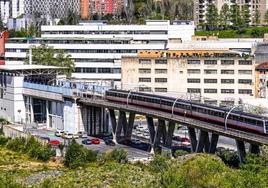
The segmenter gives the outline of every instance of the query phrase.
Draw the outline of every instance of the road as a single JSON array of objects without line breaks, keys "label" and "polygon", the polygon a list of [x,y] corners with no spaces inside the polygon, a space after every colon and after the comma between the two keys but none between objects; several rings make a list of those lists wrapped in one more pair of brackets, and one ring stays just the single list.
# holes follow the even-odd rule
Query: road
[{"label": "road", "polygon": [[[83,145],[89,149],[100,152],[101,153],[117,148],[124,149],[128,152],[128,158],[129,160],[138,159],[145,159],[150,157],[151,156],[149,152],[135,148],[127,146],[121,144],[117,144],[114,146],[112,146],[106,145],[102,139],[100,139],[100,144],[94,145],[95,144],[89,145]],[[55,136],[53,131],[42,129],[31,129],[29,130],[31,134],[40,137],[48,137],[51,139],[59,140],[59,141],[63,143],[66,142],[66,144],[68,140],[64,140],[63,138]],[[76,139],[78,143],[82,144],[82,138],[78,138],[80,139]],[[87,136],[89,137],[87,138],[95,138],[93,137]]]}]

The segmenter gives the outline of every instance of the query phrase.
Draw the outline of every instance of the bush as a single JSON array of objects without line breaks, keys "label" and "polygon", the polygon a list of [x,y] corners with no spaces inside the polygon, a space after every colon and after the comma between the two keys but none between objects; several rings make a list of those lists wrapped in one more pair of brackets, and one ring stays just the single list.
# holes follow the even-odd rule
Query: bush
[{"label": "bush", "polygon": [[109,151],[103,154],[104,157],[102,158],[106,161],[115,161],[121,163],[126,163],[127,161],[127,151],[123,149],[114,149],[111,151]]},{"label": "bush", "polygon": [[87,163],[96,161],[97,157],[97,153],[87,149],[81,145],[75,142],[77,141],[73,140],[72,140],[71,144],[68,146],[66,151],[64,165],[68,167],[73,169],[79,167],[85,166]]},{"label": "bush", "polygon": [[0,136],[0,145],[2,145],[2,146],[7,144],[5,143],[7,143],[9,139],[1,135]]},{"label": "bush", "polygon": [[237,152],[229,150],[230,149],[221,149],[216,152],[216,155],[220,157],[224,163],[232,167],[238,167],[240,162],[239,157],[237,153]]},{"label": "bush", "polygon": [[150,169],[155,172],[162,172],[166,170],[167,168],[168,170],[168,167],[167,158],[161,155],[155,155],[154,160],[150,162]]},{"label": "bush", "polygon": [[8,141],[6,147],[11,150],[17,152],[19,152],[27,154],[29,157],[34,158],[38,160],[44,161],[48,161],[52,156],[55,156],[55,153],[49,145],[44,145],[44,146],[37,140],[36,140],[33,136],[28,139],[22,138],[16,138]]},{"label": "bush", "polygon": [[183,156],[187,154],[188,154],[188,152],[183,150],[176,150],[174,154],[174,157],[177,158],[181,156]]}]

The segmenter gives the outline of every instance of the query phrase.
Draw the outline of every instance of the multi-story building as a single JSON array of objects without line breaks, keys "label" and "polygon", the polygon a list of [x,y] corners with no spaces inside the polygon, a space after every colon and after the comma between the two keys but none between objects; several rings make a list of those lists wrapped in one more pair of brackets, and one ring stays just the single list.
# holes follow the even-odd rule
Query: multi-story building
[{"label": "multi-story building", "polygon": [[90,0],[90,13],[93,14],[104,14],[102,15],[109,14],[120,14],[122,9],[123,9],[124,5],[124,1],[122,0]]},{"label": "multi-story building", "polygon": [[0,6],[1,20],[4,22],[2,23],[7,23],[7,21],[11,14],[11,10],[10,8],[11,4],[10,0],[0,0]]},{"label": "multi-story building", "polygon": [[259,10],[260,14],[260,20],[262,25],[264,22],[264,17],[268,7],[268,1],[266,0],[194,0],[194,20],[196,25],[201,25],[205,23],[206,17],[207,9],[210,4],[214,4],[217,8],[220,11],[222,7],[225,3],[229,5],[230,7],[235,4],[239,5],[242,10],[242,5],[248,5],[251,16],[251,24],[253,20],[255,13],[256,10]]},{"label": "multi-story building", "polygon": [[168,95],[179,96],[183,93],[188,93],[193,96],[202,98],[203,102],[224,105],[237,103],[244,99],[252,99],[259,96],[259,92],[257,88],[259,87],[259,82],[255,81],[256,76],[255,69],[255,59],[253,58],[254,50],[254,43],[249,41],[238,42],[225,40],[226,41],[220,41],[192,42],[192,44],[183,44],[177,45],[177,50],[154,51],[156,50],[143,51],[139,51],[137,56],[127,57],[122,57],[122,88],[127,89],[158,93]]},{"label": "multi-story building", "polygon": [[127,55],[136,55],[138,50],[162,50],[166,49],[169,40],[190,41],[193,34],[194,36],[194,26],[192,22],[175,22],[171,23],[168,21],[147,21],[146,25],[107,25],[99,23],[86,25],[68,26],[42,26],[42,37],[33,39],[20,38],[8,39],[6,46],[6,51],[5,55],[7,64],[16,64],[23,63],[30,47],[34,45],[37,46],[40,44],[46,44],[57,49],[63,49],[66,53],[70,54],[75,63],[76,69],[72,76],[79,79],[98,80],[111,80],[120,85],[121,75],[121,57]]},{"label": "multi-story building", "polygon": [[82,20],[87,19],[89,18],[89,0],[81,0],[80,5],[80,15],[81,19],[84,19]]}]

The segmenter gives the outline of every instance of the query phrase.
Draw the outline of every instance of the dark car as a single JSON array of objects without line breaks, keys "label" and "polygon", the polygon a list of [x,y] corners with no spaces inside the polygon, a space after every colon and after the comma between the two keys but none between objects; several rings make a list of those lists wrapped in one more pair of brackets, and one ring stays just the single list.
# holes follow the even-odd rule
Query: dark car
[{"label": "dark car", "polygon": [[92,140],[90,139],[84,139],[83,141],[82,139],[82,144],[87,145],[91,145],[92,144]]},{"label": "dark car", "polygon": [[106,145],[115,146],[115,144],[111,139],[108,139],[104,140],[104,141]]}]

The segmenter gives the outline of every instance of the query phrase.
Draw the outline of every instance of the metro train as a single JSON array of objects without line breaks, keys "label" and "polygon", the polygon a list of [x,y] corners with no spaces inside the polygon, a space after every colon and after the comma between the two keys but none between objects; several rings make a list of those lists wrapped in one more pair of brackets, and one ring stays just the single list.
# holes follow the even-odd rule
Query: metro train
[{"label": "metro train", "polygon": [[[173,105],[174,105],[173,113],[176,114],[181,115],[195,119],[206,121],[220,126],[224,126],[225,119],[227,114],[229,110],[222,108],[214,106],[181,99],[176,100],[176,98],[150,94],[138,92],[131,92],[123,90],[115,90],[111,89],[107,90],[105,96],[106,100],[115,102],[126,103],[143,107],[155,109],[171,113]],[[234,111],[229,114],[228,118],[227,123],[228,128],[236,129],[252,133],[258,133],[256,134],[266,135],[268,131],[268,117],[257,115],[247,113],[238,111]],[[174,106],[175,100],[176,102]]]}]

